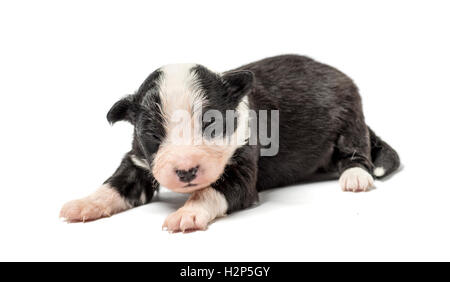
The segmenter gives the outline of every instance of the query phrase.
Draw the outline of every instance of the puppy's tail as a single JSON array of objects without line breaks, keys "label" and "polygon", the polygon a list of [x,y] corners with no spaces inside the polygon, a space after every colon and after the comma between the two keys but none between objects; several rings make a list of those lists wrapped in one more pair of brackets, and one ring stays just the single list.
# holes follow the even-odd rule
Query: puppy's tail
[{"label": "puppy's tail", "polygon": [[398,155],[396,151],[380,138],[369,128],[371,147],[371,155],[372,161],[374,165],[373,175],[377,178],[382,178],[390,174],[399,168],[400,164],[400,160]]}]

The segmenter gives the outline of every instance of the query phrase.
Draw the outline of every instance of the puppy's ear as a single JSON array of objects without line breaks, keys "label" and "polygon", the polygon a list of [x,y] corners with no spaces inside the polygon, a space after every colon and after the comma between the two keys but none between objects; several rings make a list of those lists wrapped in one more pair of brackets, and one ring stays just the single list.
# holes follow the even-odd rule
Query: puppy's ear
[{"label": "puppy's ear", "polygon": [[221,77],[224,81],[231,99],[239,99],[250,91],[253,86],[254,76],[252,72],[244,70],[245,71],[237,71],[226,73]]},{"label": "puppy's ear", "polygon": [[133,99],[134,98],[130,95],[116,102],[112,107],[107,114],[107,119],[110,124],[114,124],[115,122],[124,120],[129,122],[133,124],[135,119],[135,107]]}]

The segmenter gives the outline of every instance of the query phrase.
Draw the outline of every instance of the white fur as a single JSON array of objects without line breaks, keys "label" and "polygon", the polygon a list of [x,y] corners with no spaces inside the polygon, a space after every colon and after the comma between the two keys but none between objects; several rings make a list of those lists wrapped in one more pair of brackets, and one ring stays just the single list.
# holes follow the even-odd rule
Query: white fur
[{"label": "white fur", "polygon": [[380,177],[384,175],[385,173],[385,169],[382,167],[376,167],[373,172],[375,176]]},{"label": "white fur", "polygon": [[74,222],[90,220],[94,220],[102,217],[109,216],[128,209],[132,207],[119,193],[108,184],[104,184],[94,193],[84,198],[71,201],[65,204],[61,210],[60,217],[65,218],[69,222]]},{"label": "white fur", "polygon": [[202,230],[205,230],[210,222],[216,218],[225,215],[228,207],[227,202],[223,194],[210,187],[194,192],[186,202],[184,206],[175,212],[168,216],[162,227],[170,232]]},{"label": "white fur", "polygon": [[366,191],[373,185],[374,181],[372,176],[365,170],[361,168],[357,167],[353,167],[346,170],[341,175],[339,180],[341,187],[343,191],[354,191],[352,192]]},{"label": "white fur", "polygon": [[147,200],[147,199],[144,189],[141,193],[140,200],[142,204],[145,204]]},{"label": "white fur", "polygon": [[171,130],[174,125],[173,121],[173,116],[176,112],[181,110],[193,115],[200,110],[201,110],[204,97],[195,84],[196,80],[195,73],[190,71],[196,64],[174,64],[161,67],[163,74],[158,84],[159,86],[159,93],[161,102],[162,112],[164,119],[166,130],[169,134],[168,139],[170,140],[171,136],[170,135]]},{"label": "white fur", "polygon": [[146,160],[138,158],[137,156],[133,155],[131,155],[131,161],[137,166],[143,168],[147,170],[150,170],[150,168]]}]

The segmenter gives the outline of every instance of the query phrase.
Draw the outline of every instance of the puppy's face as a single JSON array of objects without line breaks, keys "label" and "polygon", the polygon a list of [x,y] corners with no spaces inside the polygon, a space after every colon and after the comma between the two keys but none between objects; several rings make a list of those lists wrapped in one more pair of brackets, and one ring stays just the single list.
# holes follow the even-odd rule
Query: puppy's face
[{"label": "puppy's face", "polygon": [[245,144],[249,134],[248,121],[249,115],[246,95],[251,89],[253,81],[253,73],[246,71],[232,72],[221,75],[212,72],[201,65],[183,64],[165,66],[152,73],[143,83],[136,94],[126,97],[116,103],[109,112],[107,118],[112,123],[121,120],[126,120],[134,124],[134,150],[136,154],[133,160],[136,164],[143,166],[150,170],[157,181],[162,185],[177,192],[188,193],[207,187],[220,178],[227,164],[237,148]]}]

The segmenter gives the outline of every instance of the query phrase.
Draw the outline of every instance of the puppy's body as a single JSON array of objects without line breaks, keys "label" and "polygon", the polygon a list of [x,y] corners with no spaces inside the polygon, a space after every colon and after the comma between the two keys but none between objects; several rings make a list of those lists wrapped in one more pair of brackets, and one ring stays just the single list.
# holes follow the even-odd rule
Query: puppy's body
[{"label": "puppy's body", "polygon": [[[285,55],[265,59],[239,68],[236,70],[249,70],[255,74],[254,90],[249,94],[250,107],[256,109],[274,109],[279,110],[280,116],[279,128],[280,138],[280,146],[279,153],[272,157],[263,157],[259,159],[258,166],[259,170],[257,186],[258,190],[275,187],[288,185],[312,178],[327,172],[341,172],[350,167],[361,167],[372,173],[376,167],[383,167],[386,173],[390,173],[398,167],[399,163],[398,157],[393,150],[379,139],[365,124],[360,97],[357,88],[350,78],[341,72],[331,67],[302,56]],[[381,156],[378,151],[383,148],[383,162],[376,161]]]},{"label": "puppy's body", "polygon": [[[64,206],[61,215],[71,221],[93,219],[149,202],[160,184],[178,192],[186,192],[192,194],[185,206],[168,217],[164,225],[171,231],[204,229],[211,220],[230,212],[248,207],[257,201],[259,190],[294,184],[323,175],[340,174],[340,183],[343,190],[359,191],[368,189],[373,183],[372,175],[382,178],[399,167],[399,158],[395,151],[373,133],[365,124],[358,90],[350,78],[333,68],[303,56],[285,55],[262,60],[219,75],[214,73],[199,65],[174,65],[161,68],[150,75],[136,93],[117,102],[108,114],[108,121],[128,120],[136,127],[132,149],[124,158],[119,168],[100,190],[110,193],[108,205],[115,206],[104,213],[90,213],[93,207],[103,206],[90,197],[70,202]],[[211,109],[223,113],[227,110],[239,110],[232,135],[250,131],[243,143],[218,146],[207,141],[206,145],[175,145],[174,137],[175,127],[171,120],[179,109],[188,110],[191,121],[202,120],[201,113]],[[253,109],[260,123],[266,123],[270,135],[276,131],[271,130],[273,110],[278,111],[279,139],[278,153],[264,157],[261,150],[268,144],[262,144],[258,130],[248,127],[247,121]],[[248,141],[254,136],[257,141],[255,145]],[[267,113],[267,118],[261,114],[262,109]],[[110,202],[116,198],[116,204]]]}]

